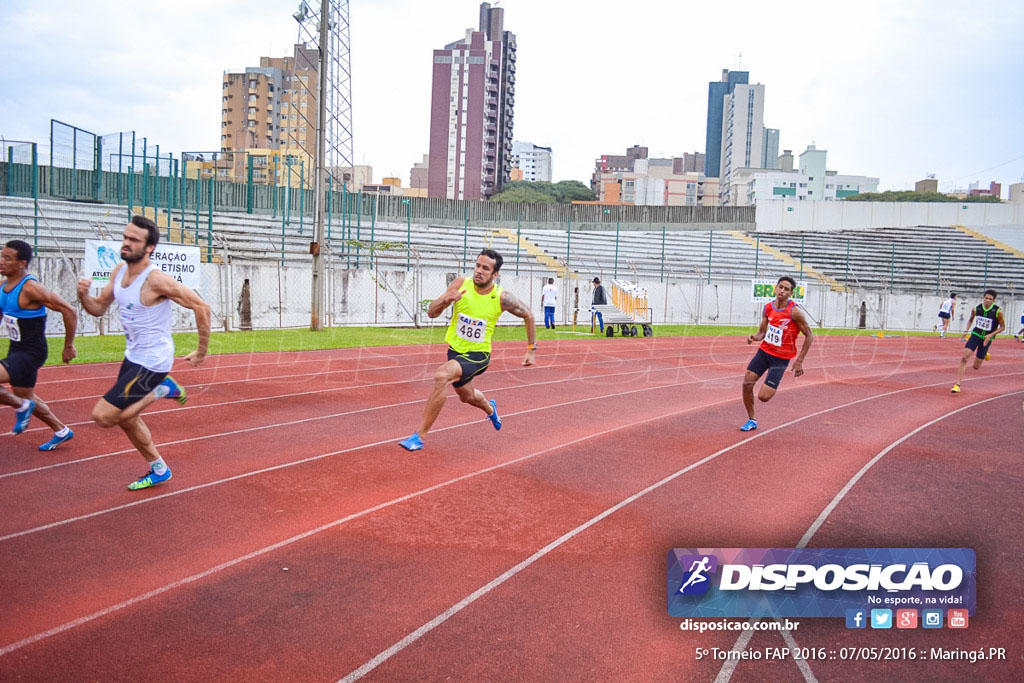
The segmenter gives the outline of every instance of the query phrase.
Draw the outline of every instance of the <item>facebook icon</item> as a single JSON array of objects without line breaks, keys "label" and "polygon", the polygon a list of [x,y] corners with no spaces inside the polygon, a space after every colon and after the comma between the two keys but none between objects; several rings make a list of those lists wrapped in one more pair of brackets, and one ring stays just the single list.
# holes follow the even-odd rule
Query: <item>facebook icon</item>
[{"label": "facebook icon", "polygon": [[846,609],[846,627],[849,628],[861,629],[866,628],[867,617],[866,616],[866,610],[862,609]]}]

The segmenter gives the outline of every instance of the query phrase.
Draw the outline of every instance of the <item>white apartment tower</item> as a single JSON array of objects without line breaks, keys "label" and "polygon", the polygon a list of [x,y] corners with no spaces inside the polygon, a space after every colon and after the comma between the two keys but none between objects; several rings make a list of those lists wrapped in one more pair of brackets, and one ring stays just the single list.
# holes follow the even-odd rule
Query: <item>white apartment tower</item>
[{"label": "white apartment tower", "polygon": [[519,168],[522,172],[524,181],[541,181],[552,182],[552,148],[535,145],[530,142],[515,141],[512,146],[513,166]]},{"label": "white apartment tower", "polygon": [[740,168],[757,168],[761,166],[764,153],[765,138],[764,117],[764,84],[736,84],[732,93],[724,96],[721,156],[721,204],[727,205],[735,204],[736,198],[730,196],[731,177],[734,171]]}]

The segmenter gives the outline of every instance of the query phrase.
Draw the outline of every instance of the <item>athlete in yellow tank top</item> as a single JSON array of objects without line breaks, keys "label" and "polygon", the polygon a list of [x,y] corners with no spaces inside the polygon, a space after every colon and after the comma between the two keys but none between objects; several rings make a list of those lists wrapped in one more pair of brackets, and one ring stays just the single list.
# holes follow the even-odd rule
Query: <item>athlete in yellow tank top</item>
[{"label": "athlete in yellow tank top", "polygon": [[448,360],[437,369],[433,391],[428,399],[419,431],[399,443],[406,450],[413,451],[423,449],[423,439],[437,418],[444,404],[448,384],[452,385],[462,402],[470,404],[485,412],[496,430],[501,430],[501,421],[494,400],[489,400],[473,386],[473,379],[485,371],[490,361],[491,341],[496,322],[504,310],[523,319],[526,326],[528,350],[521,364],[528,366],[535,364],[536,332],[533,314],[523,303],[497,285],[495,281],[502,265],[502,255],[486,248],[478,256],[472,278],[456,278],[440,297],[431,303],[427,311],[429,318],[437,318],[450,305],[454,304],[452,316],[445,338],[449,346]]}]

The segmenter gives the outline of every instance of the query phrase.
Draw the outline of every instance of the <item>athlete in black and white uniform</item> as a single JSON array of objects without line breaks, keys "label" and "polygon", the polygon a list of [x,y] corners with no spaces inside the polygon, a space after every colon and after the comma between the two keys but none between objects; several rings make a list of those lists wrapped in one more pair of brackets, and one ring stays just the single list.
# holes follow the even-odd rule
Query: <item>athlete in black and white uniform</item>
[{"label": "athlete in black and white uniform", "polygon": [[171,479],[171,472],[155,447],[150,431],[140,417],[142,411],[158,398],[173,398],[184,404],[186,397],[184,388],[168,375],[174,361],[174,345],[171,333],[171,301],[195,312],[198,335],[198,348],[184,358],[194,366],[201,365],[206,355],[210,331],[210,308],[194,291],[173,279],[151,263],[150,256],[159,241],[159,229],[150,219],[135,215],[124,230],[121,256],[125,263],[114,268],[108,283],[97,297],[89,296],[90,280],[84,279],[78,282],[78,297],[86,311],[98,317],[103,315],[112,303],[117,302],[126,338],[125,356],[115,385],[94,406],[92,417],[100,427],[119,426],[150,465],[150,470],[128,486],[133,490],[146,488]]}]

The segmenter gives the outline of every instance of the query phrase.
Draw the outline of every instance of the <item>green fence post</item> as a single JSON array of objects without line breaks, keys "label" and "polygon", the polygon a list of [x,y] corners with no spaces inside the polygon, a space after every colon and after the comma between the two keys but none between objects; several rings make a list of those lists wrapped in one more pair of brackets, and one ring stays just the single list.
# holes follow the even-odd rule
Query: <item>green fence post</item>
[{"label": "green fence post", "polygon": [[272,208],[272,219],[276,219],[277,208],[278,202],[277,203],[278,185],[278,158],[276,155],[274,159],[272,183],[271,182]]},{"label": "green fence post", "polygon": [[13,150],[13,146],[8,147],[7,170],[7,195],[11,197],[13,190],[13,165],[14,161]]},{"label": "green fence post", "polygon": [[372,268],[372,256],[374,252],[375,238],[375,221],[377,213],[379,195],[374,195],[371,216],[371,245],[370,250],[371,258],[368,264]]},{"label": "green fence post", "polygon": [[158,219],[159,203],[159,196],[158,192],[159,182],[159,168],[160,162],[159,145],[156,145],[154,159],[155,162],[154,167],[155,168],[154,177],[152,182],[153,190],[152,205],[154,209],[154,222]]},{"label": "green fence post", "polygon": [[850,259],[850,245],[851,243],[849,239],[847,242],[846,259],[846,266],[845,283],[848,289],[849,287],[849,281]]},{"label": "green fence post", "polygon": [[133,213],[132,208],[132,199],[134,191],[135,178],[134,169],[134,160],[132,165],[128,170],[127,186],[128,200],[126,207],[129,221],[132,217]]},{"label": "green fence post", "polygon": [[713,230],[709,230],[709,238],[708,261],[708,265],[707,284],[711,283],[712,258],[713,246]]},{"label": "green fence post", "polygon": [[214,178],[211,178],[209,185],[208,217],[207,234],[207,261],[208,263],[212,261],[212,241],[213,219],[213,215],[215,196]]},{"label": "green fence post", "polygon": [[759,250],[760,237],[758,234],[756,238],[755,249],[755,254],[754,275],[755,279],[758,275],[759,259]]},{"label": "green fence post", "polygon": [[464,243],[462,259],[462,271],[465,272],[466,262],[468,247],[468,203],[464,207]]},{"label": "green fence post", "polygon": [[348,232],[348,214],[349,194],[347,190],[347,182],[343,182],[342,203],[341,211],[342,217],[342,232],[343,248],[346,254],[348,253],[348,241],[349,237]]},{"label": "green fence post", "polygon": [[253,181],[254,165],[254,157],[251,155],[247,155],[247,214],[253,214],[254,189]]},{"label": "green fence post", "polygon": [[123,140],[123,133],[119,133],[118,158],[117,183],[117,204],[120,205],[123,197],[122,190],[122,178]]},{"label": "green fence post", "polygon": [[662,235],[661,252],[661,260],[660,275],[659,282],[664,282],[665,249],[666,241],[666,227],[667,226],[663,225]]},{"label": "green fence post", "polygon": [[617,271],[618,263],[619,247],[620,225],[620,221],[617,210],[616,227],[615,248],[615,252],[614,269],[613,278],[617,279]]},{"label": "green fence post", "polygon": [[407,211],[407,265],[406,270],[409,271],[411,266],[411,209],[410,200],[407,198],[402,200],[402,203],[406,205]]},{"label": "green fence post", "polygon": [[940,295],[941,279],[941,266],[942,250],[941,245],[938,249],[937,267],[936,280],[936,295]]},{"label": "green fence post", "polygon": [[571,256],[571,213],[570,213],[567,220],[567,235],[566,258],[566,277],[568,277],[571,270],[570,266]]},{"label": "green fence post", "polygon": [[194,243],[199,245],[199,217],[201,193],[201,170],[197,170],[197,175],[193,185],[195,200]]},{"label": "green fence post", "polygon": [[93,199],[98,202],[100,198],[102,187],[102,137],[97,136],[95,140],[95,150],[94,148],[95,162],[94,164],[95,170],[93,193]]},{"label": "green fence post", "polygon": [[356,223],[357,221],[356,229],[357,233],[356,240],[356,256],[355,267],[359,269],[360,263],[361,225],[361,218],[362,202],[361,197],[362,191],[361,188],[358,192],[356,203]]},{"label": "green fence post", "polygon": [[304,197],[305,193],[304,160],[300,160],[300,176],[299,199],[299,219],[300,224],[299,229],[299,234],[303,235],[304,217]]},{"label": "green fence post", "polygon": [[894,289],[894,274],[895,252],[895,241],[891,245],[891,252],[890,275],[890,293],[893,293]]},{"label": "green fence post", "polygon": [[34,235],[34,251],[38,253],[38,228],[39,206],[38,198],[39,192],[39,178],[38,157],[37,144],[33,142],[31,147],[32,161],[32,170],[31,185],[34,215],[33,219]]},{"label": "green fence post", "polygon": [[804,262],[805,240],[805,236],[801,235],[800,266],[799,276],[802,280],[804,271]]},{"label": "green fence post", "polygon": [[516,237],[517,235],[516,246],[516,274],[519,275],[520,255],[521,225],[521,212],[517,210],[517,230]]},{"label": "green fence post", "polygon": [[71,199],[77,199],[77,131],[78,131],[77,127],[73,127],[72,163],[71,192]]},{"label": "green fence post", "polygon": [[53,141],[54,139],[53,128],[54,120],[51,118],[50,129],[50,150],[49,164],[50,162],[49,171],[49,185],[48,189],[51,196],[54,194],[54,186],[53,184],[54,180],[53,176],[54,160],[54,145]]},{"label": "green fence post", "polygon": [[144,161],[143,165],[142,184],[142,213],[144,216],[147,204],[148,194],[147,190],[148,180],[148,172],[149,168],[148,163]]},{"label": "green fence post", "polygon": [[331,217],[332,205],[332,199],[333,175],[329,173],[327,177],[326,215],[327,221],[327,241],[329,246],[331,242],[331,231],[332,221]]}]

